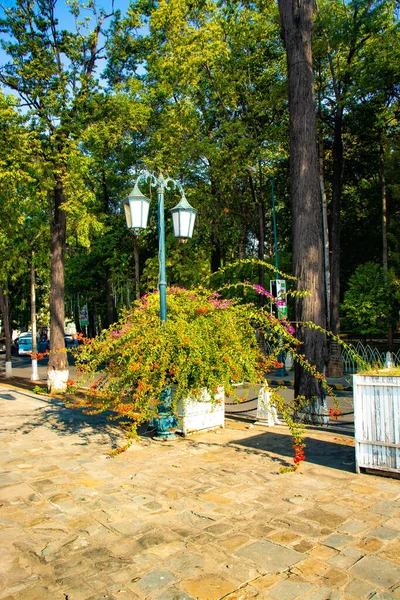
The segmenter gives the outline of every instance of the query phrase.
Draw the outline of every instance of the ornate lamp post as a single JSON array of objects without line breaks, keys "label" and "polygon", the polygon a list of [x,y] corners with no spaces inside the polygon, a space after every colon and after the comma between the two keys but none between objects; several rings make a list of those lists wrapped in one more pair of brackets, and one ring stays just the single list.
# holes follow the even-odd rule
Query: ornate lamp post
[{"label": "ornate lamp post", "polygon": [[[274,247],[275,259],[275,290],[274,296],[278,298],[277,302],[280,302],[280,292],[277,287],[283,286],[285,282],[279,279],[279,262],[278,255],[277,232],[275,201],[274,186],[274,178],[272,178],[271,183],[272,214],[273,220]],[[279,336],[278,342],[280,350],[279,349],[278,361],[283,365],[276,370],[275,375],[279,377],[286,376],[288,375],[284,363],[282,347],[282,338]],[[278,303],[277,310],[277,315],[279,319],[287,315],[286,308],[286,303],[284,312]]]},{"label": "ornate lamp post", "polygon": [[159,244],[159,264],[160,321],[166,321],[167,316],[166,295],[166,289],[167,285],[166,276],[165,226],[164,213],[164,191],[177,188],[182,196],[180,202],[171,210],[175,237],[186,240],[192,237],[195,219],[197,211],[188,203],[182,185],[178,182],[171,178],[145,170],[138,175],[133,189],[124,202],[125,215],[128,229],[137,234],[142,230],[146,229],[150,202],[139,190],[139,181],[149,181],[151,186],[157,188],[158,200],[158,222]]},{"label": "ornate lamp post", "polygon": [[[150,202],[141,192],[139,188],[139,181],[149,181],[151,186],[157,188],[158,200],[159,263],[160,324],[166,321],[167,315],[166,290],[167,285],[166,276],[165,224],[164,215],[164,191],[177,188],[181,194],[181,200],[171,211],[175,237],[185,241],[192,237],[196,213],[197,212],[187,201],[181,184],[169,177],[165,177],[161,174],[157,175],[148,171],[142,171],[137,178],[134,188],[124,202],[125,214],[128,228],[136,235],[146,228]],[[163,439],[174,439],[174,431],[178,422],[176,417],[171,411],[171,388],[167,387],[162,393],[158,407],[158,415],[153,420],[156,431],[156,438]]]}]

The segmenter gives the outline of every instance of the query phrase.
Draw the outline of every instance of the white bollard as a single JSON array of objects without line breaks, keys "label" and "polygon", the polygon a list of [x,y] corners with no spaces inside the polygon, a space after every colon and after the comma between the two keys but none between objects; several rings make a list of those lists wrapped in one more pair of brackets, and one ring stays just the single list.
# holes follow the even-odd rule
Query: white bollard
[{"label": "white bollard", "polygon": [[288,371],[292,369],[293,365],[293,358],[292,353],[288,352],[286,355],[285,362],[285,367]]},{"label": "white bollard", "polygon": [[258,423],[268,426],[273,426],[281,423],[282,422],[278,419],[276,407],[271,403],[271,394],[267,386],[260,387],[260,390],[258,396],[257,413],[256,415]]}]

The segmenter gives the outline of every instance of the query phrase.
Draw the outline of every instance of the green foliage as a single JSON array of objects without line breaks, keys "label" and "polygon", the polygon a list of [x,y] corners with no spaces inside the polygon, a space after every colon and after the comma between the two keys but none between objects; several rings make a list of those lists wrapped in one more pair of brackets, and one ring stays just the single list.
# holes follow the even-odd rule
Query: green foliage
[{"label": "green foliage", "polygon": [[167,321],[160,326],[158,293],[148,294],[136,303],[133,310],[126,313],[117,325],[103,332],[99,338],[87,342],[80,351],[78,359],[79,369],[92,377],[100,367],[103,373],[92,387],[89,395],[95,406],[112,409],[121,415],[129,416],[138,424],[156,414],[159,396],[165,387],[174,386],[174,403],[189,396],[199,397],[203,387],[215,393],[217,386],[223,385],[227,395],[235,395],[233,384],[243,381],[263,382],[266,371],[273,364],[275,357],[264,358],[257,344],[254,325],[258,326],[265,334],[278,333],[293,347],[296,343],[287,327],[262,310],[258,311],[251,305],[245,305],[234,300],[225,300],[216,292],[201,287],[188,290],[178,287],[170,287],[167,296]]},{"label": "green foliage", "polygon": [[399,283],[392,271],[385,273],[384,269],[376,263],[369,262],[359,266],[349,280],[349,286],[344,296],[344,301],[341,306],[343,313],[343,327],[362,334],[386,333],[391,326],[396,326],[399,318],[400,298],[400,290]]},{"label": "green foliage", "polygon": [[[245,303],[234,298],[226,300],[218,292],[202,287],[189,290],[179,287],[172,287],[167,290],[167,322],[159,323],[159,292],[146,295],[118,322],[95,339],[87,340],[77,351],[77,365],[82,375],[74,385],[75,390],[85,384],[86,399],[66,400],[73,406],[92,414],[107,410],[111,412],[111,418],[122,424],[130,436],[135,434],[137,425],[157,416],[162,393],[168,388],[173,388],[172,410],[176,410],[177,402],[189,398],[201,400],[202,389],[207,389],[214,400],[218,387],[223,385],[227,396],[236,396],[236,383],[249,382],[267,385],[266,375],[273,366],[277,366],[276,355],[280,347],[292,352],[294,357],[319,383],[332,396],[331,390],[323,378],[298,350],[293,328],[287,322],[278,320],[269,314],[269,308],[256,308],[253,302]],[[270,396],[288,425],[294,439],[295,469],[304,458],[304,426],[294,420],[294,412],[311,401],[299,396],[294,403],[287,402],[276,392]],[[257,341],[260,335],[277,340],[275,353],[265,357]],[[261,286],[243,283],[262,295],[267,294]]]}]

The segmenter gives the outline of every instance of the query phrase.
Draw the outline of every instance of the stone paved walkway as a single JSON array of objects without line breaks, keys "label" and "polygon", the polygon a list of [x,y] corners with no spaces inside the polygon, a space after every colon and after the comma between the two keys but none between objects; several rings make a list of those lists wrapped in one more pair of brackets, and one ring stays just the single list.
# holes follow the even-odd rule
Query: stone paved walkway
[{"label": "stone paved walkway", "polygon": [[123,454],[110,459],[107,452],[123,440],[108,422],[65,409],[62,404],[0,384],[1,435],[0,544],[0,600],[90,600],[107,599],[146,600],[295,599],[322,600],[348,598],[400,599],[400,481],[393,479],[354,473],[353,439],[342,434],[309,430],[306,462],[297,473],[279,474],[279,467],[289,463],[292,445],[285,426],[268,429],[229,419],[225,429],[163,444],[146,437]]}]

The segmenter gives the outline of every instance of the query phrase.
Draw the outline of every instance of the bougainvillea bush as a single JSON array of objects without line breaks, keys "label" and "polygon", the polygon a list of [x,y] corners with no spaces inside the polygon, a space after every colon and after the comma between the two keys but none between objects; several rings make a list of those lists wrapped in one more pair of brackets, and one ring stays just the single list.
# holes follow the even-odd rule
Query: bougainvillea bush
[{"label": "bougainvillea bush", "polygon": [[[276,355],[264,356],[257,342],[256,333],[280,339],[285,349],[295,352],[297,342],[293,336],[293,330],[287,322],[278,320],[270,314],[269,305],[261,308],[232,299],[224,299],[219,293],[202,287],[189,290],[171,286],[167,291],[167,321],[160,325],[159,310],[159,293],[155,292],[142,297],[121,319],[97,338],[85,340],[77,358],[77,364],[82,376],[91,381],[83,406],[90,412],[110,410],[113,417],[124,421],[133,433],[138,425],[156,416],[161,394],[168,386],[173,388],[172,410],[176,409],[177,401],[190,397],[200,399],[202,388],[206,388],[214,399],[218,386],[224,386],[226,395],[236,396],[236,383],[244,382],[265,384],[268,371],[277,364]],[[273,399],[293,432],[296,460],[303,459],[302,426],[293,422],[291,406],[285,405],[277,393]],[[257,293],[266,294],[257,286]]]}]

